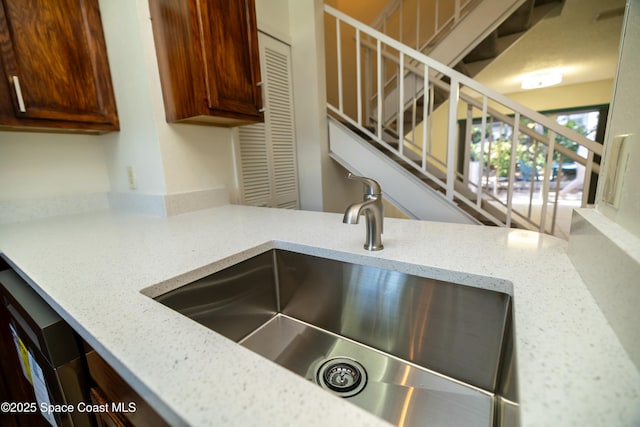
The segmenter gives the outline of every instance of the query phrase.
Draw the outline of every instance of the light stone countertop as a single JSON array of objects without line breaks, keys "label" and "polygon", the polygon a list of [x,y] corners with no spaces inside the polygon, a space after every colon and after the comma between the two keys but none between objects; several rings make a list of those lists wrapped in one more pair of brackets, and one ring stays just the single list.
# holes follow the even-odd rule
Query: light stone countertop
[{"label": "light stone countertop", "polygon": [[142,293],[157,295],[274,247],[483,287],[494,287],[494,282],[514,296],[514,315],[521,426],[640,426],[640,374],[621,346],[566,254],[566,241],[521,230],[418,221],[385,219],[384,251],[370,253],[362,249],[365,225],[344,225],[339,214],[256,208],[230,205],[166,218],[103,211],[0,226],[0,251],[17,266],[32,286],[145,398],[173,425],[212,426],[331,426],[386,425],[381,420],[158,303]]}]

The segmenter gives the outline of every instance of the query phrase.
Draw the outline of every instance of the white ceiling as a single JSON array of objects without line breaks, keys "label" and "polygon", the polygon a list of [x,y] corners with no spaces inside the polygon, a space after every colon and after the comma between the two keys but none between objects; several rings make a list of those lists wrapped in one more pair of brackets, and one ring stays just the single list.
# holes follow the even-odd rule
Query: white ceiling
[{"label": "white ceiling", "polygon": [[562,69],[563,79],[561,86],[609,79],[614,79],[617,64],[619,43],[623,18],[620,14],[595,20],[595,17],[604,12],[624,7],[626,0],[566,0],[561,13],[544,19],[537,24],[505,52],[473,78],[501,93],[507,94],[522,91],[520,85],[524,75],[543,70],[554,68]]}]

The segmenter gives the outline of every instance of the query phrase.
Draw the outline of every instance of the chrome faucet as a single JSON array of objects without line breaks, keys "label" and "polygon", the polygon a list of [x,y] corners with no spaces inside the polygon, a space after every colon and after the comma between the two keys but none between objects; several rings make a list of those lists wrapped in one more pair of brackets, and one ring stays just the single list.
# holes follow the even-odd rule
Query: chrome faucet
[{"label": "chrome faucet", "polygon": [[348,206],[344,214],[343,223],[350,224],[358,224],[361,213],[364,213],[366,220],[366,239],[364,248],[370,251],[382,250],[384,247],[382,243],[383,223],[383,208],[380,185],[373,179],[357,176],[349,173],[347,178],[354,180],[361,181],[364,185],[364,201],[352,204]]}]

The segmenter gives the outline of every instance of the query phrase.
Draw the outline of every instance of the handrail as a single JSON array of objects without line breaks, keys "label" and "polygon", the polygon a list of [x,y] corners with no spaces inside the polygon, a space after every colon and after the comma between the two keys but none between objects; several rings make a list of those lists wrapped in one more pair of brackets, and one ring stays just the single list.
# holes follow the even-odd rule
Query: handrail
[{"label": "handrail", "polygon": [[400,4],[403,0],[391,0],[375,19],[370,23],[370,27],[380,30],[384,26],[384,22],[388,21],[389,17],[393,15],[397,10],[399,8]]},{"label": "handrail", "polygon": [[[533,113],[536,113],[529,118],[537,118],[540,122],[548,122],[550,128],[562,135],[577,142],[579,144],[585,146],[596,155],[602,155],[602,146],[576,132],[571,129],[562,126],[545,116],[531,110],[527,113],[527,108],[522,105],[521,115],[529,116]],[[578,163],[585,165],[587,160],[579,155],[563,146],[554,148],[565,156]],[[503,114],[491,107],[487,107],[487,112],[493,116],[499,118],[506,123],[513,124],[513,118]],[[460,98],[469,104],[482,109],[482,102],[477,100],[461,91]],[[519,124],[519,131],[537,140],[540,135],[530,129],[523,124]],[[421,77],[424,77],[424,73],[416,67],[409,64],[404,64],[404,69]],[[431,83],[441,89],[450,90],[450,85],[439,79],[432,79]],[[394,56],[386,52],[382,52],[382,56],[396,63],[400,61]],[[361,46],[365,47],[371,50],[375,50],[375,46],[370,43],[364,42],[360,42]],[[594,164],[594,172],[599,173],[599,165]],[[396,81],[398,76],[393,76]],[[545,143],[546,139],[540,141]]]},{"label": "handrail", "polygon": [[[415,0],[415,10],[411,10],[416,20],[415,25],[415,44],[409,43],[403,39],[403,33],[401,29],[400,34],[400,41],[417,50],[423,52],[429,47],[434,45],[461,21],[471,9],[483,0],[454,0],[454,6],[452,15],[441,17],[440,9],[441,0],[435,0],[434,6],[436,11],[430,16],[433,18],[432,22],[433,34],[423,35],[421,31],[422,27],[422,16],[421,12],[422,2],[419,0]],[[399,26],[403,27],[404,11],[406,0],[391,0],[369,26],[386,34],[387,23],[399,12]],[[445,0],[449,5],[452,0]],[[422,35],[426,39],[422,42]]]},{"label": "handrail", "polygon": [[[336,19],[336,41],[342,45],[341,28],[346,25],[345,47],[336,47],[336,61],[338,106],[328,103],[328,110],[401,158],[417,173],[425,176],[441,188],[447,199],[462,203],[498,225],[509,226],[515,221],[519,226],[553,234],[555,229],[562,171],[567,159],[584,168],[585,172],[582,206],[586,206],[591,173],[599,173],[599,165],[593,162],[594,156],[603,154],[601,145],[535,111],[523,106],[499,93],[325,4],[325,12]],[[448,102],[443,126],[446,142],[446,153],[443,160],[432,150],[436,91]],[[474,132],[480,135],[479,148],[479,176],[470,177],[472,136]],[[516,185],[529,185],[529,198],[525,213],[514,199]],[[542,212],[534,213],[533,188],[539,184],[542,188]],[[343,70],[342,56],[351,54],[355,48],[355,72]],[[576,146],[581,145],[589,151],[586,158],[559,143],[560,137]],[[497,196],[498,179],[504,173],[506,187],[506,201]],[[356,98],[352,107],[344,89],[354,86]],[[396,148],[385,141],[386,135],[395,135],[400,142]],[[497,122],[505,134],[496,138],[493,134]],[[527,152],[529,167],[521,160],[523,149]],[[524,178],[524,167],[537,171]],[[495,163],[501,152],[507,164]],[[464,149],[459,154],[458,147],[462,140]],[[405,126],[405,113],[411,114]],[[422,113],[418,112],[418,103],[422,104]]]},{"label": "handrail", "polygon": [[489,88],[461,73],[445,65],[430,58],[422,53],[415,50],[376,30],[363,24],[347,15],[326,4],[324,5],[325,11],[339,20],[348,24],[360,31],[403,53],[404,55],[416,60],[420,63],[425,64],[432,70],[455,79],[464,85],[476,91],[484,94],[508,108],[521,111],[525,115],[538,122],[547,122],[549,128],[560,134],[568,132],[567,137],[574,140],[582,140],[581,145],[585,145],[588,149],[596,154],[601,154],[602,147],[593,141],[589,140],[578,133],[572,130],[560,125],[541,114],[525,106],[520,104],[505,96]]}]

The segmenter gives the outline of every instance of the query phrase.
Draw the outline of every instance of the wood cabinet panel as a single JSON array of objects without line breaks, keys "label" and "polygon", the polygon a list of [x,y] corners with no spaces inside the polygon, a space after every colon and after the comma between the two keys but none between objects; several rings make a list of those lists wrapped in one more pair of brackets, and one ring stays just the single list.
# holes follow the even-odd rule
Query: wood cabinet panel
[{"label": "wood cabinet panel", "polygon": [[[102,412],[96,414],[97,427],[132,427],[132,425],[124,418],[117,413],[112,412],[109,408],[109,410]],[[104,395],[100,388],[95,387],[90,390],[91,403],[103,407],[110,407],[111,403]]]},{"label": "wood cabinet panel", "polygon": [[[10,316],[5,305],[4,301],[0,301],[0,375],[5,387],[1,390],[0,397],[0,402],[36,402],[35,394],[32,386],[23,375],[19,357],[17,351],[10,329]],[[15,427],[50,427],[50,425],[42,416],[39,412],[23,413],[0,412],[0,426]]]},{"label": "wood cabinet panel", "polygon": [[0,90],[0,126],[104,131],[117,130],[119,126],[99,9],[98,0],[0,0],[0,59],[2,63],[3,80]]},{"label": "wood cabinet panel", "polygon": [[[151,426],[162,427],[168,425],[160,415],[108,364],[94,351],[90,349],[86,354],[87,365],[92,378],[96,385],[91,391],[91,398],[98,403],[107,405],[111,410],[98,420],[102,425],[131,426]],[[123,412],[115,412],[112,404],[121,408]]]},{"label": "wood cabinet panel", "polygon": [[166,114],[167,122],[191,122],[230,126],[263,121],[262,100],[256,18],[253,0],[150,0],[150,9]]}]

